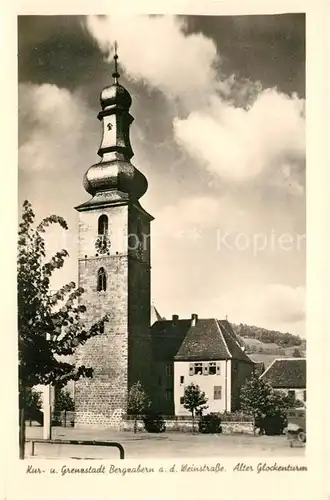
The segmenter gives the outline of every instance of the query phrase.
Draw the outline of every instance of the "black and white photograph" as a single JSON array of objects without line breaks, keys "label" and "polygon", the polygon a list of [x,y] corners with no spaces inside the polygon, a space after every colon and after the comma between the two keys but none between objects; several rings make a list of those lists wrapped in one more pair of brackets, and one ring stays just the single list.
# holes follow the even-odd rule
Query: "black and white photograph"
[{"label": "black and white photograph", "polygon": [[[306,14],[290,12],[264,15],[18,15],[18,223],[17,252],[19,420],[19,459],[120,459],[184,459],[238,457],[237,470],[244,470],[244,461],[254,456],[267,471],[264,457],[285,457],[288,464],[304,457],[307,444],[306,417],[308,402],[306,375],[306,158]],[[307,470],[304,465],[292,465],[290,470]]]}]

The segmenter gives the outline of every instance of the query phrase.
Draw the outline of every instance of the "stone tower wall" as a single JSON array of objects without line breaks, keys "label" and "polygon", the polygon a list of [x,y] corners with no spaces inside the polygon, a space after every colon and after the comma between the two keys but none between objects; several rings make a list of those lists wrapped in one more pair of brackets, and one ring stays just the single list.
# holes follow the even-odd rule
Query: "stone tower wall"
[{"label": "stone tower wall", "polygon": [[[148,385],[150,350],[148,340],[150,313],[150,251],[149,244],[144,255],[144,262],[138,259],[135,253],[128,250],[128,234],[133,231],[138,212],[134,208],[124,205],[109,207],[105,209],[80,212],[79,234],[80,238],[79,263],[79,285],[86,290],[81,301],[88,307],[84,320],[86,326],[90,326],[107,314],[110,322],[105,323],[105,332],[95,337],[79,348],[76,359],[81,364],[92,367],[94,371],[92,379],[82,379],[75,384],[76,425],[80,427],[85,426],[98,426],[116,427],[120,424],[122,414],[127,413],[128,387],[139,379],[144,385]],[[96,256],[95,242],[97,235],[97,227],[98,217],[106,213],[109,221],[110,255]],[[107,274],[107,291],[97,293],[97,271],[103,266]],[[149,220],[146,224],[149,232]]]}]

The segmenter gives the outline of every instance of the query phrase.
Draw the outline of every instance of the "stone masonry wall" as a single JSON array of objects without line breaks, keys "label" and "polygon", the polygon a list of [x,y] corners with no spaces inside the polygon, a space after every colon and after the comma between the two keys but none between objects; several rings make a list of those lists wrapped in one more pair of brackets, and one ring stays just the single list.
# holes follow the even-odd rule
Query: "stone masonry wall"
[{"label": "stone masonry wall", "polygon": [[[222,434],[245,434],[254,435],[254,422],[222,422],[221,425],[222,430]],[[166,429],[167,432],[192,432],[192,420],[175,420],[165,419]],[[132,432],[134,429],[134,420],[123,420],[122,426],[122,430],[125,431]],[[138,420],[137,428],[139,432],[145,432],[144,425],[142,420]],[[196,419],[195,426],[195,430],[198,431],[198,423]]]},{"label": "stone masonry wall", "polygon": [[[123,242],[127,237],[127,207],[123,206],[80,213],[80,225],[79,286],[83,287],[85,291],[81,301],[88,307],[84,319],[86,326],[90,326],[107,314],[110,322],[105,323],[104,333],[89,340],[85,345],[80,347],[77,356],[77,361],[81,364],[92,367],[94,371],[92,379],[82,379],[76,383],[75,390],[76,426],[116,426],[121,419],[122,414],[126,412],[127,400],[128,342],[128,296],[127,292],[128,274],[128,255],[123,250]],[[110,255],[96,256],[95,241],[97,237],[97,227],[98,219],[101,214],[107,214],[109,219]],[[105,292],[97,292],[97,273],[101,266],[105,269],[107,276],[107,288]]]},{"label": "stone masonry wall", "polygon": [[[86,326],[90,326],[105,314],[109,315],[109,322],[105,323],[105,332],[89,340],[84,346],[80,347],[77,356],[77,361],[86,366],[92,366],[94,370],[93,378],[77,381],[75,387],[75,399],[76,411],[75,426],[80,427],[119,427],[123,414],[127,413],[127,399],[129,386],[139,379],[147,389],[150,365],[149,325],[150,321],[150,255],[148,248],[141,258],[128,250],[128,237],[138,213],[134,208],[124,205],[80,214],[80,228],[79,283],[85,290],[82,300],[88,309],[84,319]],[[107,214],[109,221],[110,255],[96,256],[95,243],[97,235],[97,221],[101,214]],[[107,291],[97,293],[97,273],[100,267],[104,268],[107,274]],[[145,229],[149,232],[149,220]]]}]

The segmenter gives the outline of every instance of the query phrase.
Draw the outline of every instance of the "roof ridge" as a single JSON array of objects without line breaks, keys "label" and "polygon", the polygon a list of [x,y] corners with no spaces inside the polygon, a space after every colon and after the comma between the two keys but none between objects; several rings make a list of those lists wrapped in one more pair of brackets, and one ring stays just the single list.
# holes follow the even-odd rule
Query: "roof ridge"
[{"label": "roof ridge", "polygon": [[[221,325],[224,329],[229,335],[241,350],[244,352],[244,351],[239,343],[237,334],[236,334],[233,329],[234,336],[224,325]],[[217,320],[219,321],[228,323],[229,326],[231,327],[231,326],[228,320]]]},{"label": "roof ridge", "polygon": [[224,337],[223,333],[219,324],[219,320],[215,319],[214,320],[215,322],[222,338],[228,354],[231,359],[232,357],[232,356],[231,352],[230,352],[226,341]]},{"label": "roof ridge", "polygon": [[297,361],[306,360],[306,357],[298,357],[300,358],[294,357],[286,357],[282,358],[275,358],[274,362],[275,361]]},{"label": "roof ridge", "polygon": [[259,376],[259,379],[261,379],[269,370],[277,360],[276,358],[275,360],[273,360],[263,373]]}]

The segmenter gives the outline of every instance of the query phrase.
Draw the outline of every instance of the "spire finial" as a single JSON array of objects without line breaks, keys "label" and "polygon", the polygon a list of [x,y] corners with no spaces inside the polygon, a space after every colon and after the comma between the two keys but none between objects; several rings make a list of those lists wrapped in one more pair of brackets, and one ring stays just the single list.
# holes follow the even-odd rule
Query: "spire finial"
[{"label": "spire finial", "polygon": [[118,49],[117,41],[115,41],[114,44],[114,57],[113,55],[114,61],[114,72],[112,75],[114,79],[114,83],[117,84],[118,84],[118,79],[120,76],[120,74],[118,72],[118,67],[117,63],[118,57],[117,49]]}]

